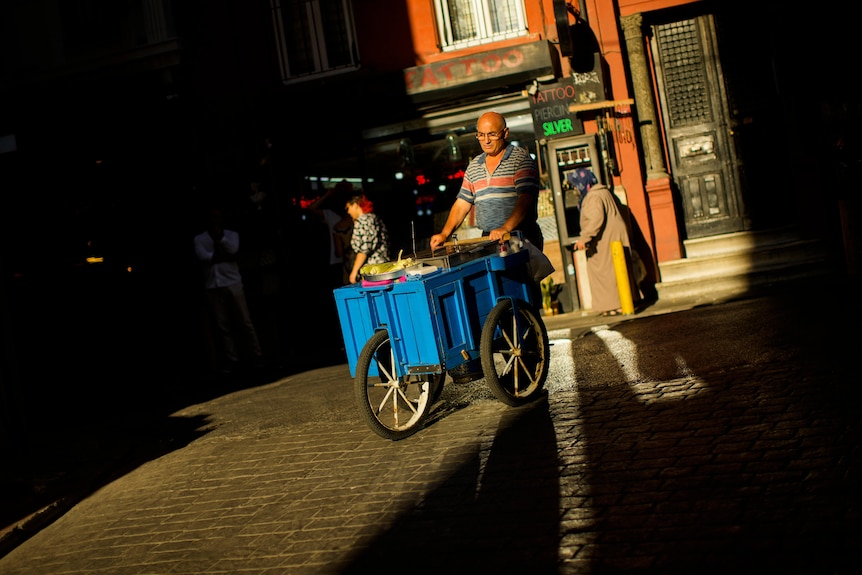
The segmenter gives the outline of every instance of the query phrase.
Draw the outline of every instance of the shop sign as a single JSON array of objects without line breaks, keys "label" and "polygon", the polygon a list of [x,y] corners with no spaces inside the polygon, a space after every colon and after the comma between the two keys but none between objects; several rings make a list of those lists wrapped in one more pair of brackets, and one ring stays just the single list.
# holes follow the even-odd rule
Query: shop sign
[{"label": "shop sign", "polygon": [[582,72],[573,72],[572,79],[575,90],[575,95],[573,99],[573,104],[583,105],[592,104],[606,100],[604,76],[601,57],[598,52],[593,55],[593,66],[591,70],[585,70]]},{"label": "shop sign", "polygon": [[496,86],[529,83],[535,78],[548,77],[555,77],[559,75],[559,59],[556,51],[548,41],[542,41],[499,49],[446,60],[438,63],[404,69],[404,78],[406,93],[415,101],[446,97],[453,92],[464,93],[473,93]]},{"label": "shop sign", "polygon": [[577,99],[577,90],[571,78],[566,78],[552,84],[539,84],[535,92],[530,98],[530,105],[536,139],[550,139],[558,137],[584,134],[583,124],[576,114],[569,111],[569,106],[572,101]]}]

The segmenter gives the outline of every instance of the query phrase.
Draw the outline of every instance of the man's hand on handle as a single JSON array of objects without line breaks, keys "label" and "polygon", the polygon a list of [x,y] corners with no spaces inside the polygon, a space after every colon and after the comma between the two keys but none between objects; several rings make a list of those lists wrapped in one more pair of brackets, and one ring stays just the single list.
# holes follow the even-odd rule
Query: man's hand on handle
[{"label": "man's hand on handle", "polygon": [[430,248],[432,252],[438,247],[445,243],[447,236],[441,233],[431,235],[430,242]]},{"label": "man's hand on handle", "polygon": [[504,228],[497,228],[490,231],[488,238],[491,240],[500,242],[508,240],[511,234]]}]

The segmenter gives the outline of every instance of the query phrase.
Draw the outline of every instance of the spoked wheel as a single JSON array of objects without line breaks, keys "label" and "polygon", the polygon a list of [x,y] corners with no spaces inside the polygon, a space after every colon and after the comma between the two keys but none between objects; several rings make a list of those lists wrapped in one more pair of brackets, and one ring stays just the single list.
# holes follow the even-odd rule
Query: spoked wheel
[{"label": "spoked wheel", "polygon": [[544,323],[531,305],[520,301],[515,312],[512,300],[506,299],[500,301],[490,312],[483,327],[480,343],[480,352],[483,371],[487,384],[498,399],[509,406],[519,406],[536,399],[543,388],[548,374],[550,352],[548,336]]},{"label": "spoked wheel", "polygon": [[410,436],[420,430],[432,406],[442,391],[445,374],[425,374],[397,376],[396,363],[388,332],[379,330],[367,341],[357,360],[355,384],[355,400],[360,413],[370,428],[381,437],[392,440],[399,440]]}]

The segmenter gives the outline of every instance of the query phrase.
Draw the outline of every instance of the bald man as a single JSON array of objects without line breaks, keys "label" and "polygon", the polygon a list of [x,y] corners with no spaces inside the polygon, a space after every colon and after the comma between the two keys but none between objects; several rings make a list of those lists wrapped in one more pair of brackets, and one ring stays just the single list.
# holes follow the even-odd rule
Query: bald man
[{"label": "bald man", "polygon": [[483,152],[471,160],[466,170],[462,185],[441,232],[433,235],[429,241],[432,250],[443,244],[461,224],[473,206],[475,206],[476,224],[490,240],[500,240],[505,234],[518,230],[540,250],[543,248],[543,236],[537,221],[538,215],[537,211],[540,186],[537,164],[526,149],[508,143],[509,133],[504,116],[496,112],[486,112],[478,119],[476,136]]}]

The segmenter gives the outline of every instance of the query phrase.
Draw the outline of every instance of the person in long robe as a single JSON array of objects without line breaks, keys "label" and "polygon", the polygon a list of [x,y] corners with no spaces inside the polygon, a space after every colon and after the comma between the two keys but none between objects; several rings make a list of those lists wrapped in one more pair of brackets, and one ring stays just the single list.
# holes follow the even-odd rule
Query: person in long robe
[{"label": "person in long robe", "polygon": [[630,245],[626,222],[621,212],[618,200],[605,185],[598,183],[589,187],[581,201],[580,216],[580,234],[574,248],[578,250],[586,250],[588,276],[592,298],[592,308],[605,316],[613,316],[621,314],[621,305],[611,247],[611,241],[620,240],[625,252],[630,252]]}]

